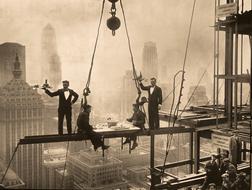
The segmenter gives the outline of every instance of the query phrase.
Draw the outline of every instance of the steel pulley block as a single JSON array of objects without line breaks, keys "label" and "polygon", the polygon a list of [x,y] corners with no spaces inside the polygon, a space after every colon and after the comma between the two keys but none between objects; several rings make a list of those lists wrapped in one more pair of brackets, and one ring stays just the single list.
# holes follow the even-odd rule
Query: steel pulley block
[{"label": "steel pulley block", "polygon": [[119,0],[107,0],[112,3],[115,3]]},{"label": "steel pulley block", "polygon": [[115,30],[116,30],[120,27],[121,23],[120,19],[118,17],[114,16],[110,17],[107,21],[107,26],[111,31],[112,29],[112,34],[115,35]]}]

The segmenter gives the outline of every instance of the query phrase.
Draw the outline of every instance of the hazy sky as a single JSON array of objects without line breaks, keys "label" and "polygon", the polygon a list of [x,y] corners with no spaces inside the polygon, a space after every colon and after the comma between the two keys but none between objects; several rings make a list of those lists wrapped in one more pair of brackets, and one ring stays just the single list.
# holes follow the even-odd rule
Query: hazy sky
[{"label": "hazy sky", "polygon": [[[95,39],[102,0],[7,0],[0,0],[0,43],[8,42],[17,42],[26,46],[27,79],[31,83],[37,83],[39,80],[40,66],[41,36],[43,27],[49,22],[54,28],[56,33],[59,56],[62,63],[63,79],[67,79],[71,81],[71,86],[80,90],[84,87],[84,82],[86,81]],[[193,2],[193,0],[124,0],[124,7],[134,55],[137,69],[141,69],[142,59],[142,53],[144,42],[148,41],[152,41],[157,44],[159,64],[167,64],[168,74],[166,83],[171,79],[176,71],[182,66],[189,23]],[[110,4],[107,0],[106,3],[98,47],[96,54],[92,85],[100,88],[104,85],[106,88],[113,87],[118,87],[121,77],[127,69],[131,69],[130,56],[128,49],[125,31],[123,24],[113,37],[106,25],[106,21],[110,16],[109,12]],[[214,19],[214,0],[197,0],[192,32],[187,61],[187,84],[192,84],[200,77],[194,73],[199,69],[203,70],[209,63],[213,62],[213,29],[212,27]],[[121,10],[117,2],[117,16],[122,20]],[[212,64],[208,67],[211,73]]]}]

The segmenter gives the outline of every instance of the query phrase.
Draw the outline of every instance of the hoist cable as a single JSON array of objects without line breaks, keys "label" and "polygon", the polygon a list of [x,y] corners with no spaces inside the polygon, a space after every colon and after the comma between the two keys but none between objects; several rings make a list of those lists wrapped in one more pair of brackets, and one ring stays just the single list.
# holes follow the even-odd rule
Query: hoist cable
[{"label": "hoist cable", "polygon": [[98,41],[99,40],[100,28],[102,20],[104,10],[105,0],[103,0],[102,5],[101,13],[100,15],[99,24],[98,26],[96,38],[93,52],[92,56],[91,63],[90,67],[87,81],[86,86],[87,90],[89,88],[91,80],[92,72],[94,63],[94,59],[97,47]]},{"label": "hoist cable", "polygon": [[137,81],[137,75],[134,62],[133,53],[132,51],[130,38],[128,30],[126,18],[124,9],[123,5],[122,0],[120,0],[120,4],[122,11],[124,23],[126,33],[128,45],[129,50],[131,58],[132,67],[133,71],[133,75],[135,83],[136,88],[139,89],[139,85]]},{"label": "hoist cable", "polygon": [[3,184],[3,182],[9,169],[11,164],[18,149],[19,145],[19,144],[18,142],[15,148],[11,158],[6,169],[4,174],[1,180],[1,184]]},{"label": "hoist cable", "polygon": [[180,113],[179,116],[181,116],[184,112],[188,105],[190,105],[191,101],[191,100],[193,97],[201,82],[203,78],[207,72],[207,68],[208,68],[211,62],[209,62],[209,63],[201,76],[198,82],[197,83],[197,84],[193,90],[188,100],[183,109]]},{"label": "hoist cable", "polygon": [[[188,35],[187,38],[185,53],[183,64],[182,71],[182,75],[180,88],[178,100],[177,104],[174,110],[174,117],[173,122],[173,126],[174,128],[177,117],[180,103],[181,103],[181,99],[182,93],[184,87],[183,86],[185,78],[184,76],[185,72],[185,67],[187,58],[189,43],[191,34],[191,30],[192,26],[193,18],[195,10],[196,0],[194,0],[192,11],[190,22]],[[173,134],[172,133],[169,145],[166,150],[165,160],[166,161],[168,156],[171,144],[172,138],[173,138]],[[162,175],[164,174],[165,166],[165,161],[163,166],[163,167],[161,171]]]},{"label": "hoist cable", "polygon": [[[67,145],[66,153],[64,167],[63,171],[61,184],[61,188],[64,188],[64,185],[63,187],[64,183],[64,180],[66,167],[67,159],[69,151],[69,148],[70,140],[68,140]],[[77,127],[77,125],[75,125],[74,133],[72,134],[75,134]]]},{"label": "hoist cable", "polygon": [[180,83],[179,81],[175,86],[167,95],[163,100],[162,103],[164,103],[175,90],[178,86]]}]

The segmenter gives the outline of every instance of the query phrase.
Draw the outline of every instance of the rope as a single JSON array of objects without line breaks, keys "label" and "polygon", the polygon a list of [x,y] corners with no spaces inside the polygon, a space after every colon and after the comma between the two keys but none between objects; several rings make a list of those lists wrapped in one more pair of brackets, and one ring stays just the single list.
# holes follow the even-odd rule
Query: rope
[{"label": "rope", "polygon": [[208,66],[209,68],[210,63],[209,61],[209,63],[201,76],[197,84],[189,98],[186,104],[183,109],[179,115],[180,117],[182,115],[188,105],[189,105],[192,98],[200,84],[207,71]]},{"label": "rope", "polygon": [[[191,30],[192,26],[193,18],[195,10],[196,0],[194,0],[192,12],[190,21],[189,30],[187,38],[185,53],[183,64],[182,71],[182,78],[180,88],[179,96],[177,104],[174,110],[174,114],[173,127],[175,126],[176,119],[178,114],[179,106],[181,102],[182,93],[183,87],[184,89],[183,84],[185,80],[185,66],[188,52],[189,42],[191,34]],[[167,146],[165,158],[163,167],[161,171],[162,176],[164,174],[165,166],[166,161],[168,156],[171,144],[173,136],[173,134],[172,133],[170,140],[170,142],[167,142]],[[167,139],[168,141],[168,137],[167,135]],[[172,113],[172,110],[171,111]]]},{"label": "rope", "polygon": [[[64,185],[64,181],[66,166],[66,164],[69,151],[69,147],[70,141],[68,140],[67,144],[67,148],[66,152],[65,161],[63,173],[62,178],[61,184],[61,188],[65,188],[62,186]],[[75,134],[76,133],[77,125],[75,125],[74,133],[72,134]]]},{"label": "rope", "polygon": [[11,158],[6,169],[4,174],[1,180],[1,184],[3,184],[3,182],[9,169],[11,164],[18,149],[19,145],[19,144],[18,142],[15,148]]},{"label": "rope", "polygon": [[[218,90],[217,94],[219,95],[220,94],[220,90],[223,88],[224,84],[224,82],[222,82]],[[211,104],[209,103],[212,102],[214,101],[210,99],[207,103],[207,105]]]},{"label": "rope", "polygon": [[[182,77],[180,89],[179,97],[177,105],[174,114],[176,111],[176,115],[178,115],[179,106],[181,102],[182,93],[183,87],[184,89],[183,85],[185,80],[184,74],[185,76],[185,67],[188,51],[189,44],[191,33],[192,24],[193,20],[194,12],[195,10],[196,0],[194,0],[192,12],[190,22],[188,35],[187,40],[185,53],[183,65],[182,72],[183,70],[182,75]],[[173,127],[175,124],[175,122],[176,118],[173,123]]]},{"label": "rope", "polygon": [[179,81],[176,85],[168,94],[163,100],[162,103],[164,103],[169,97],[173,92],[174,90],[175,92],[175,90],[178,86],[180,84]]},{"label": "rope", "polygon": [[96,51],[99,38],[100,28],[102,20],[104,9],[105,0],[103,0],[102,5],[102,7],[100,16],[98,28],[96,38],[93,52],[92,56],[90,69],[89,72],[87,81],[86,86],[87,90],[89,88],[91,80],[93,66],[94,64],[94,59]]},{"label": "rope", "polygon": [[[164,161],[162,170],[161,171],[162,176],[164,173],[164,169],[165,171],[164,167],[167,159],[168,153],[169,155],[169,151],[172,141],[173,137],[174,136],[169,134],[167,135],[166,144],[166,153]],[[175,83],[177,75],[181,72],[182,72],[181,70],[179,71],[174,75],[173,82],[173,92],[172,90],[173,94],[172,103],[170,110],[170,116],[168,122],[168,126],[169,128],[171,123],[170,119],[171,121],[171,116],[175,100],[175,90],[176,86],[175,88],[176,81]],[[170,136],[170,140],[169,138]]]},{"label": "rope", "polygon": [[133,75],[135,83],[136,88],[139,89],[139,85],[136,79],[137,79],[137,76],[135,67],[133,55],[131,45],[129,34],[127,25],[126,18],[123,5],[122,2],[122,0],[120,0],[120,4],[122,11],[124,23],[126,33],[128,45],[129,50],[131,58],[132,67],[133,71]]}]

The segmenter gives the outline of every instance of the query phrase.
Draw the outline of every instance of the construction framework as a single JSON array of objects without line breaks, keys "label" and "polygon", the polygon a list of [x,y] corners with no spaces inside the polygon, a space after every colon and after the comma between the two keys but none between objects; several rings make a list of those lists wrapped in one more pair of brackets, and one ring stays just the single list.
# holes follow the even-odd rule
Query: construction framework
[{"label": "construction framework", "polygon": [[[223,3],[219,0],[215,1],[214,46],[214,80],[213,101],[213,105],[193,106],[186,110],[183,110],[183,113],[178,119],[166,112],[160,112],[160,120],[174,122],[178,125],[174,127],[168,127],[146,131],[132,130],[100,132],[103,138],[115,138],[129,136],[134,133],[140,136],[150,136],[150,149],[151,189],[177,189],[202,183],[205,177],[205,173],[199,173],[200,165],[204,162],[210,160],[210,156],[206,157],[200,157],[200,138],[204,138],[211,139],[213,133],[218,133],[224,136],[227,131],[239,130],[238,134],[242,140],[243,144],[242,157],[245,161],[247,152],[251,152],[251,148],[246,145],[250,142],[252,110],[251,103],[251,79],[252,49],[251,45],[252,41],[252,10],[244,13],[242,8],[241,14],[239,14],[239,1],[228,0]],[[154,166],[155,150],[155,136],[163,134],[178,134],[181,133],[186,133],[190,135],[189,142],[189,155],[188,159],[176,162],[158,166]],[[29,136],[19,140],[19,145],[30,144],[86,140],[89,138],[85,135],[72,134],[74,135],[63,135]],[[245,74],[243,70],[243,54],[240,55],[240,72],[238,71],[239,67],[238,45],[239,35],[241,38],[241,53],[243,46],[243,35],[249,36],[251,56],[249,72]],[[180,178],[169,173],[165,172],[165,175],[174,179],[168,183],[161,183],[161,171],[171,168],[184,165],[189,165],[191,176]],[[225,54],[224,69],[225,73],[220,74],[220,53],[219,49],[220,39],[220,32],[225,32]],[[243,104],[242,98],[244,83],[250,84],[249,104]],[[219,105],[219,80],[224,80],[224,105]],[[235,6],[235,13],[228,13],[227,15],[219,14],[223,6],[231,6]],[[238,170],[249,172],[249,165],[238,165]],[[240,92],[238,92],[238,83],[240,83]],[[240,105],[238,105],[238,98],[240,101]],[[224,16],[226,19],[219,19]],[[240,99],[238,96],[240,93]]]}]

